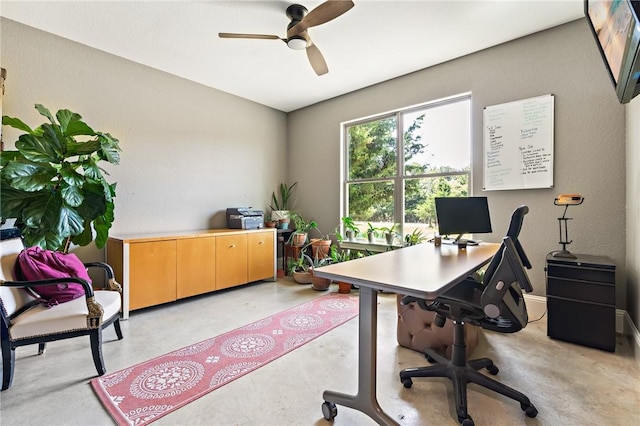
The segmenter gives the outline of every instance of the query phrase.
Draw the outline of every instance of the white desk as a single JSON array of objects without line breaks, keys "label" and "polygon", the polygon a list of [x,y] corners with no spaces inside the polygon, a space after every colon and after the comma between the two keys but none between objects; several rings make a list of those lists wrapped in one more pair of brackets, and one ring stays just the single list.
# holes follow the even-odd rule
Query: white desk
[{"label": "white desk", "polygon": [[[323,413],[327,419],[326,409],[331,414],[332,404],[338,404],[358,410],[368,415],[380,425],[394,425],[398,424],[382,410],[376,398],[377,360],[377,291],[380,290],[414,296],[426,299],[433,299],[440,294],[460,282],[489,261],[498,248],[500,244],[486,243],[460,250],[457,246],[436,246],[426,243],[405,248],[319,268],[313,271],[316,275],[334,280],[347,282],[359,286],[359,341],[358,390],[355,396],[332,391],[324,391],[323,396],[324,400]],[[333,413],[330,418],[336,417]]]}]

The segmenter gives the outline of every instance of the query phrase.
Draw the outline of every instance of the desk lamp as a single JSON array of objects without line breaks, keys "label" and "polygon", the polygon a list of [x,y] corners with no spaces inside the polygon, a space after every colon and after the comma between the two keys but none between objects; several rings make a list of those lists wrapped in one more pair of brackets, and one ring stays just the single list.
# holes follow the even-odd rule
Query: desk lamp
[{"label": "desk lamp", "polygon": [[[576,259],[576,256],[570,253],[566,248],[573,241],[568,239],[568,221],[573,219],[566,217],[567,210],[570,205],[581,205],[585,198],[578,194],[561,194],[556,198],[554,200],[554,204],[558,206],[565,206],[564,212],[562,217],[558,218],[559,224],[560,240],[558,243],[562,245],[562,249],[552,253],[553,257],[563,258]],[[563,238],[563,223],[564,225],[564,241]]]}]

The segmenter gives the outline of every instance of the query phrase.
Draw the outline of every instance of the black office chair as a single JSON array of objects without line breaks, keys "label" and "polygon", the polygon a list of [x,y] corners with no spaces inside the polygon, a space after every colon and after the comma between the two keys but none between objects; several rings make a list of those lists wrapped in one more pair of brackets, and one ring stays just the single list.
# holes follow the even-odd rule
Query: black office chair
[{"label": "black office chair", "polygon": [[482,283],[470,277],[433,301],[407,296],[401,301],[404,305],[415,301],[423,309],[436,312],[436,324],[443,326],[447,317],[454,322],[454,340],[451,361],[444,357],[428,349],[425,355],[429,361],[437,363],[430,366],[404,369],[400,373],[400,379],[405,388],[411,388],[413,377],[447,377],[452,381],[455,397],[458,420],[463,426],[473,426],[474,422],[467,412],[467,398],[466,393],[467,383],[474,383],[518,401],[528,417],[535,417],[538,412],[527,396],[479,372],[484,367],[493,376],[499,371],[491,359],[484,358],[467,361],[464,334],[464,326],[465,322],[477,325],[483,328],[504,333],[517,332],[526,326],[528,318],[521,288],[528,292],[534,291],[524,268],[530,269],[531,265],[518,239],[524,216],[528,213],[528,206],[520,206],[513,212],[508,230],[499,249],[490,262],[483,276]]}]

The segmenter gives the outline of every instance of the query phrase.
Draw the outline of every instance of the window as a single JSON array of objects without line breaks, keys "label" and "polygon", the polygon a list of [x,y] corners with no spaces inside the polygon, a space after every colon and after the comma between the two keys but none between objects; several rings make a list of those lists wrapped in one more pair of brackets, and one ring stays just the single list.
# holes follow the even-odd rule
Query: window
[{"label": "window", "polygon": [[419,228],[425,235],[431,235],[436,227],[434,198],[445,196],[469,196],[471,151],[470,96],[466,95],[402,110],[379,116],[345,124],[343,138],[345,142],[342,217],[350,216],[363,234],[370,226],[378,230],[399,224],[399,235],[408,234]]}]

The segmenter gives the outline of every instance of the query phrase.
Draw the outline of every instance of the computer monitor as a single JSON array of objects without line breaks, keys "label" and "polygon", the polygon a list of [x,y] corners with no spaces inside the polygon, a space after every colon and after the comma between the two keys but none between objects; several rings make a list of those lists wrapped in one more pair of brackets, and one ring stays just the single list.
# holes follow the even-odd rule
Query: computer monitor
[{"label": "computer monitor", "polygon": [[456,240],[460,240],[464,234],[491,233],[492,229],[488,205],[487,197],[439,197],[435,199],[436,213],[440,235],[448,235],[452,236],[457,235]]}]

